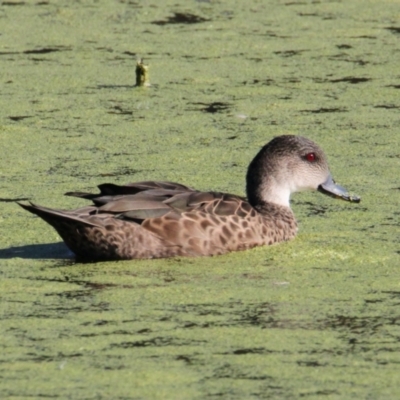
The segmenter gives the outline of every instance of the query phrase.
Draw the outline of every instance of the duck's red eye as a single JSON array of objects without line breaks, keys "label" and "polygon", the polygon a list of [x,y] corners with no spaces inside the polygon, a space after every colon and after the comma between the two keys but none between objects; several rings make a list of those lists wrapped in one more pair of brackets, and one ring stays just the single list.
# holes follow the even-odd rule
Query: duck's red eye
[{"label": "duck's red eye", "polygon": [[314,162],[316,160],[316,156],[315,153],[307,153],[305,157],[307,161],[312,162]]}]

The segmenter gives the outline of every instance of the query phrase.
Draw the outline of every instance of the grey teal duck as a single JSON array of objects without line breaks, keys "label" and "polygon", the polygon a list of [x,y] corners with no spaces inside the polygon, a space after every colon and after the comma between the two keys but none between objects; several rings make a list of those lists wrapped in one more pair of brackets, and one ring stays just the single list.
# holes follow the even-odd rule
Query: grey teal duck
[{"label": "grey teal duck", "polygon": [[177,183],[156,181],[145,181],[120,186],[107,183],[99,186],[100,194],[69,192],[65,195],[91,200],[94,204],[71,211],[57,210],[31,204],[18,204],[23,208],[37,215],[54,227],[71,251],[81,260],[89,261],[171,257],[176,256],[211,256],[289,240],[297,234],[297,224],[289,203],[291,194],[303,190],[317,190],[325,194],[352,202],[359,202],[360,198],[349,195],[345,189],[335,184],[331,176],[324,152],[312,141],[303,137],[287,135],[274,138],[262,148],[249,165],[246,180],[247,199],[236,195],[216,192],[202,192]]}]

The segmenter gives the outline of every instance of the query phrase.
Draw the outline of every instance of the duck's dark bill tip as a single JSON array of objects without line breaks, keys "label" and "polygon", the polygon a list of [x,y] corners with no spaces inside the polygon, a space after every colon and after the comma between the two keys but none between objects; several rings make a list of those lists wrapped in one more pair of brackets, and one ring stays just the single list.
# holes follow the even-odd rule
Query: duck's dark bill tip
[{"label": "duck's dark bill tip", "polygon": [[359,196],[348,196],[348,197],[347,201],[356,203],[360,203],[361,199]]}]

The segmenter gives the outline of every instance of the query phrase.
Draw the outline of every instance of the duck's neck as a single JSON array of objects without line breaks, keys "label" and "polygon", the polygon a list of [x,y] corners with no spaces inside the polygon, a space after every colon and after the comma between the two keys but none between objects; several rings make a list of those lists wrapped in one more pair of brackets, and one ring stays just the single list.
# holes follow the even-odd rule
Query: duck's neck
[{"label": "duck's neck", "polygon": [[272,203],[284,207],[290,208],[290,199],[291,191],[289,187],[276,184],[276,182],[270,180],[259,187],[259,197],[261,202]]},{"label": "duck's neck", "polygon": [[247,180],[247,187],[246,187],[248,202],[256,209],[258,205],[271,204],[282,207],[290,208],[290,199],[291,191],[289,186],[278,185],[274,179],[270,177],[260,177],[256,175],[249,176],[248,173]]},{"label": "duck's neck", "polygon": [[246,178],[246,190],[249,203],[255,208],[263,207],[263,205],[268,203],[283,207],[290,208],[290,196],[292,191],[289,184],[285,184],[285,179],[281,178],[282,171],[279,170],[276,160],[272,159],[266,155],[268,149],[268,145],[266,145],[259,152],[249,165]]}]

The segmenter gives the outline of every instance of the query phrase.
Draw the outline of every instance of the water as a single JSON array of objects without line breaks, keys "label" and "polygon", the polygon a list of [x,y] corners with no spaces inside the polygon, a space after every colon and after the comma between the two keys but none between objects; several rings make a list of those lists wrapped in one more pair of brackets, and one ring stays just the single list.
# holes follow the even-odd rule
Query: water
[{"label": "water", "polygon": [[[0,97],[0,236],[0,397],[10,399],[56,398],[65,399],[317,398],[332,399],[393,399],[399,397],[399,240],[399,108],[399,47],[398,2],[359,1],[335,2],[216,2],[212,1],[104,2],[3,2],[0,11],[0,68],[3,73]],[[147,179],[173,180],[198,188],[243,194],[246,166],[261,146],[277,134],[301,134],[315,140],[327,153],[335,180],[363,198],[361,204],[350,204],[313,193],[295,194],[292,204],[301,229],[293,242],[213,258],[183,259],[77,264],[51,227],[17,207],[13,200],[28,200],[52,207],[73,208],[84,202],[61,195],[68,190],[90,190],[104,182],[124,183]],[[136,57],[142,57],[150,67],[151,88],[134,88]]]}]

